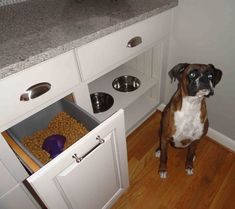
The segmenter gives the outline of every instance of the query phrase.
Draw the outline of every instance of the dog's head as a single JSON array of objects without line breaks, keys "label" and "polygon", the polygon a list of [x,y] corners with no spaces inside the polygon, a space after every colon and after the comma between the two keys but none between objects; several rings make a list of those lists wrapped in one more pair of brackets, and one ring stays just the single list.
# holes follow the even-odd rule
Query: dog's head
[{"label": "dog's head", "polygon": [[185,95],[190,96],[204,96],[209,97],[209,96],[214,94],[214,87],[218,84],[221,79],[222,75],[222,71],[220,69],[216,69],[213,64],[204,65],[206,64],[196,64],[180,63],[170,70],[169,73],[170,79],[174,81],[177,79],[181,88],[184,92]]}]

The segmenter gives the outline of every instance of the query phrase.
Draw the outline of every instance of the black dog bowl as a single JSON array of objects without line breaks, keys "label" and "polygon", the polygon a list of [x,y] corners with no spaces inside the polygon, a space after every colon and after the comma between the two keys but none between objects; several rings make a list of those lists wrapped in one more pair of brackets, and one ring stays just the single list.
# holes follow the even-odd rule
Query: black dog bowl
[{"label": "black dog bowl", "polygon": [[112,84],[113,88],[117,90],[117,91],[124,92],[130,92],[135,90],[139,88],[140,84],[140,80],[137,78],[133,76],[127,75],[123,75],[125,76],[121,76],[115,79],[114,80]]},{"label": "black dog bowl", "polygon": [[90,95],[90,96],[92,104],[94,114],[95,113],[97,113],[106,111],[110,108],[111,108],[114,102],[114,100],[112,96],[106,93],[102,92],[97,92]]}]

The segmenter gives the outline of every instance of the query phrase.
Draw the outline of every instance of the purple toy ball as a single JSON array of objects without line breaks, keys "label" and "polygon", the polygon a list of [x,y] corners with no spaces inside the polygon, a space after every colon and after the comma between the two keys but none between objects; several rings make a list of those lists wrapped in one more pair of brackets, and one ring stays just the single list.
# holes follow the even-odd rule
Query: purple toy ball
[{"label": "purple toy ball", "polygon": [[54,135],[48,136],[44,141],[43,146],[42,144],[42,149],[43,149],[49,153],[50,154],[50,158],[52,159],[54,158],[62,152],[63,150],[66,139],[63,135],[56,134]]}]

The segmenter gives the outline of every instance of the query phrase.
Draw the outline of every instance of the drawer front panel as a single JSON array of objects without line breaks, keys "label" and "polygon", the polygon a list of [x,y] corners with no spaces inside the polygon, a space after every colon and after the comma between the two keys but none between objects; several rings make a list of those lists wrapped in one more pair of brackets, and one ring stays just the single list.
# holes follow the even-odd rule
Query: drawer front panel
[{"label": "drawer front panel", "polygon": [[168,11],[143,21],[130,26],[124,29],[111,34],[92,42],[77,49],[76,51],[80,66],[81,70],[82,80],[91,80],[114,68],[123,63],[147,49],[149,47],[153,46],[153,44],[161,39],[166,35],[167,35],[170,29],[170,12],[172,11]]},{"label": "drawer front panel", "polygon": [[[74,162],[58,175],[56,178],[59,184],[63,190],[70,203],[71,201],[72,208],[83,209],[93,209],[102,208],[112,197],[120,188],[120,184],[118,180],[117,166],[116,164],[117,160],[115,154],[115,145],[112,138],[115,137],[111,134],[104,138],[105,142],[98,147],[90,154],[85,157],[82,161],[78,163]],[[82,189],[80,190],[73,186],[75,184]],[[102,187],[102,192],[99,191]],[[89,200],[92,196],[92,201]]]},{"label": "drawer front panel", "polygon": [[[64,209],[74,207],[72,208],[85,209],[85,205],[89,208],[98,208],[89,201],[87,194],[91,196],[96,203],[101,206],[121,189],[128,187],[128,173],[126,145],[124,122],[124,110],[120,110],[98,126],[43,167],[27,179],[36,192],[48,208],[54,209]],[[100,191],[98,185],[104,187],[106,192],[99,194],[95,194]],[[101,137],[99,138],[104,139],[104,141],[97,140],[97,135]],[[48,194],[48,188],[50,188],[50,192]],[[101,173],[103,172],[108,172],[105,174]],[[110,184],[106,184],[108,180]],[[82,202],[78,201],[82,198]]]},{"label": "drawer front panel", "polygon": [[73,52],[71,50],[70,52],[60,55],[54,58],[40,64],[32,67],[6,78],[6,79],[1,80],[0,85],[1,92],[0,95],[0,114],[1,118],[0,123],[0,127],[5,124],[24,114],[38,106],[48,101],[54,97],[67,90],[79,83],[79,76],[77,67]]}]

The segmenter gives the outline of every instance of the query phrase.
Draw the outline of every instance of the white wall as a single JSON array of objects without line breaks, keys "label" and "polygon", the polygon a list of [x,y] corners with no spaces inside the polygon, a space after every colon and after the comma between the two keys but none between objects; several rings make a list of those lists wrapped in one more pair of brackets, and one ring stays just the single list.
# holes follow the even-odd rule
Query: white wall
[{"label": "white wall", "polygon": [[[210,126],[214,129],[234,140],[235,140],[235,0],[179,0],[179,5],[175,11],[173,28],[173,36],[171,37],[169,58],[168,63],[168,70],[178,63],[182,62],[197,63],[211,63],[223,71],[223,76],[221,82],[216,86],[215,95],[207,100],[209,116]],[[171,85],[169,79],[166,81],[164,102],[166,104],[176,88],[176,84]]]}]

